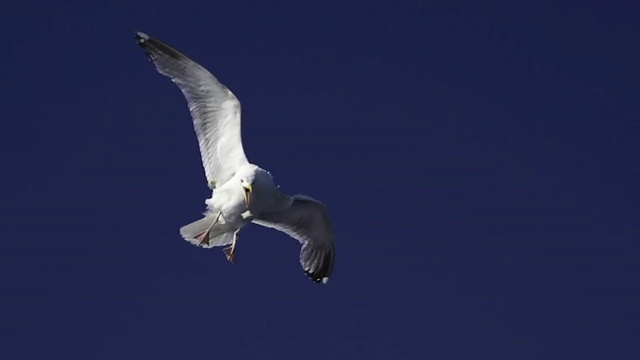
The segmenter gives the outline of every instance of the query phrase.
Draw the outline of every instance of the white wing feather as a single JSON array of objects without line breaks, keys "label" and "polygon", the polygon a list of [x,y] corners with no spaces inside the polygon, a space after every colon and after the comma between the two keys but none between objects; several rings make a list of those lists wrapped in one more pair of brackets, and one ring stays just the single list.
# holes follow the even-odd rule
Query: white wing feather
[{"label": "white wing feather", "polygon": [[300,262],[306,274],[314,281],[326,283],[332,272],[335,260],[334,234],[325,205],[321,202],[304,195],[296,195],[292,197],[291,205],[283,210],[260,213],[253,221],[254,223],[281,231],[301,242]]},{"label": "white wing feather", "polygon": [[233,175],[237,168],[248,163],[247,159],[242,146],[241,133],[241,108],[240,103],[233,93],[222,84],[206,69],[169,45],[159,40],[138,31],[136,38],[138,45],[142,48],[161,74],[168,76],[182,91],[188,103],[198,141],[207,180],[211,184],[222,184],[228,181]]}]

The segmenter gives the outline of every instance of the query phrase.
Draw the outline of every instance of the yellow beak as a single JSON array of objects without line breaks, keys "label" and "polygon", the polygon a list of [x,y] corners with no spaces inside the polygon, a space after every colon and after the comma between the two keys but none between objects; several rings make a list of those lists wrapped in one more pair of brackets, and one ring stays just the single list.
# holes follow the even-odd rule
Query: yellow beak
[{"label": "yellow beak", "polygon": [[250,195],[252,191],[252,185],[248,185],[245,187],[243,187],[243,193],[246,206],[249,208],[250,202]]}]

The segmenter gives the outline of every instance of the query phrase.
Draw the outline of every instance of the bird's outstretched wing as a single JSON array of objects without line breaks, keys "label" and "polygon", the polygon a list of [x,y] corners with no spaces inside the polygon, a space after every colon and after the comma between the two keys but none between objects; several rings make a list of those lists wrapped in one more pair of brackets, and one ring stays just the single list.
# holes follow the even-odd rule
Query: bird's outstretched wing
[{"label": "bird's outstretched wing", "polygon": [[238,99],[206,69],[169,45],[144,33],[138,32],[135,37],[138,44],[145,52],[150,60],[154,63],[159,73],[168,76],[180,89],[186,98],[193,121],[198,141],[207,180],[211,184],[222,184],[231,178],[238,167],[248,163],[243,149],[241,137],[241,107]]},{"label": "bird's outstretched wing", "polygon": [[313,281],[325,283],[327,282],[333,270],[335,257],[334,236],[332,226],[325,205],[321,202],[304,195],[294,195],[290,207],[281,210],[270,212],[263,212],[254,219],[254,223],[281,231],[296,239],[301,243],[300,262],[305,272]]}]

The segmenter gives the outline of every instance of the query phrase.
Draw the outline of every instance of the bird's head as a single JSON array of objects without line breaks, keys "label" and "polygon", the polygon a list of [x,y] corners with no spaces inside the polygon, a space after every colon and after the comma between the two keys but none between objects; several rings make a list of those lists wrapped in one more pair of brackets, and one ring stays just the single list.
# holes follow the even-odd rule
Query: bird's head
[{"label": "bird's head", "polygon": [[264,204],[265,197],[276,191],[276,187],[270,174],[266,171],[254,165],[250,165],[239,170],[237,176],[240,180],[241,189],[244,197],[245,204],[248,210],[252,206],[262,206],[259,204]]},{"label": "bird's head", "polygon": [[253,185],[255,178],[254,176],[246,176],[240,178],[241,185],[245,203],[248,209],[250,205],[251,195],[253,191]]}]

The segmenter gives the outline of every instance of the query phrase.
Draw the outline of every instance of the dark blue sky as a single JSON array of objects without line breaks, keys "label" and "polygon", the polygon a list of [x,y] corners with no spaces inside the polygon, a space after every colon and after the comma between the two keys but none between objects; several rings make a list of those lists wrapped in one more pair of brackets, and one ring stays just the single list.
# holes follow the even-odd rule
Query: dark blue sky
[{"label": "dark blue sky", "polygon": [[[198,1],[194,2],[64,1],[53,2],[11,1],[0,4],[1,50],[0,159],[4,164],[1,208],[3,233],[0,249],[0,354],[3,359],[41,358],[55,354],[77,358],[258,359],[501,359],[636,358],[640,333],[639,255],[640,96],[638,7],[617,2],[529,2],[429,4],[377,5],[368,2],[318,4]],[[270,170],[284,192],[309,194],[327,203],[336,233],[336,267],[328,286],[313,285],[300,270],[297,242],[273,230],[252,226],[243,229],[235,266],[228,263],[220,249],[201,250],[180,239],[179,227],[200,217],[207,195],[195,136],[184,99],[177,88],[153,69],[133,39],[137,29],[168,42],[214,72],[242,101],[244,146],[250,160]]]}]

